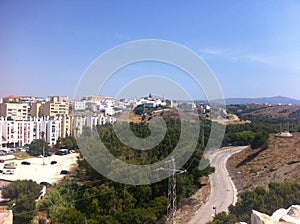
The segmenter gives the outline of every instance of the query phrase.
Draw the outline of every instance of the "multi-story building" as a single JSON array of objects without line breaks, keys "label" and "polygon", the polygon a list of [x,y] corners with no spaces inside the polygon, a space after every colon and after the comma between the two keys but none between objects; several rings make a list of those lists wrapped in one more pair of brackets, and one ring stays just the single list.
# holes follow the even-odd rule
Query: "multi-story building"
[{"label": "multi-story building", "polygon": [[46,99],[47,102],[67,102],[69,101],[69,97],[67,96],[48,96]]},{"label": "multi-story building", "polygon": [[167,105],[165,100],[163,100],[159,98],[153,98],[150,93],[148,97],[144,97],[140,98],[140,99],[137,103],[137,105],[144,105],[146,107],[152,108],[158,106],[165,106]]},{"label": "multi-story building", "polygon": [[0,147],[10,146],[12,147],[19,146],[23,146],[27,144],[30,144],[33,140],[38,139],[43,139],[50,145],[54,145],[59,137],[61,137],[62,130],[61,129],[62,125],[60,120],[52,120],[40,118],[41,119],[32,118],[26,121],[13,121],[2,118],[0,120]]},{"label": "multi-story building", "polygon": [[98,125],[113,124],[115,121],[116,123],[116,118],[102,114],[98,115],[90,116],[74,116],[72,121],[73,125],[73,135],[76,136],[80,136],[78,135],[82,134],[83,130],[84,127],[88,127],[92,129],[94,127]]},{"label": "multi-story building", "polygon": [[33,103],[31,106],[31,108],[30,115],[33,117],[39,117],[40,109],[41,105],[45,103],[43,102],[35,102],[37,103]]},{"label": "multi-story building", "polygon": [[[26,104],[27,106],[27,116],[33,116],[38,117],[38,113],[36,111],[38,108],[35,107],[35,105],[41,105],[41,103],[45,101],[45,99],[41,97],[29,96],[14,96],[13,95],[9,96],[3,97],[3,103],[7,103],[22,104]],[[0,116],[4,116],[3,114]]]},{"label": "multi-story building", "polygon": [[85,110],[86,108],[86,102],[84,101],[74,101],[73,104],[73,110],[76,111],[81,110]]},{"label": "multi-story building", "polygon": [[59,120],[49,120],[45,122],[46,124],[46,141],[49,145],[53,145],[56,144],[58,138],[61,137],[62,130],[61,127],[61,121]]},{"label": "multi-story building", "polygon": [[0,116],[4,117],[9,118],[12,120],[27,120],[28,112],[28,104],[22,103],[1,103],[0,106]]},{"label": "multi-story building", "polygon": [[60,137],[64,138],[68,136],[72,135],[72,116],[66,115],[62,115],[64,116],[59,116],[57,119],[61,121],[61,133]]},{"label": "multi-story building", "polygon": [[30,105],[33,103],[39,102],[43,102],[46,100],[42,97],[30,96],[20,96],[20,102],[22,103],[26,103]]},{"label": "multi-story building", "polygon": [[83,110],[89,110],[96,113],[101,112],[103,112],[109,115],[113,115],[115,113],[114,109],[114,105],[116,100],[114,98],[101,96],[84,96],[81,101],[74,101],[73,103],[73,107],[74,111]]},{"label": "multi-story building", "polygon": [[44,116],[54,117],[60,115],[68,115],[69,113],[69,106],[68,102],[50,101],[49,102],[45,102],[45,103],[40,105],[39,110],[39,117]]},{"label": "multi-story building", "polygon": [[20,103],[20,101],[21,97],[19,96],[9,95],[11,96],[6,96],[2,98],[3,103]]},{"label": "multi-story building", "polygon": [[72,130],[73,136],[75,136],[76,137],[82,134],[83,130],[86,125],[86,123],[85,125],[86,117],[82,116],[77,116],[73,117],[73,132]]},{"label": "multi-story building", "polygon": [[[76,105],[72,103],[74,111],[76,111],[80,114],[69,116],[69,101],[68,97],[62,96],[53,96],[49,97],[45,100],[40,97],[36,97],[26,96],[22,97],[16,96],[3,97],[4,101],[0,105],[0,147],[8,147],[23,146],[30,143],[36,139],[43,139],[50,145],[54,145],[59,137],[63,138],[67,136],[81,134],[84,126],[92,128],[94,126],[99,125],[103,125],[107,123],[114,123],[116,119],[108,115],[114,113],[113,109],[115,100],[108,97],[88,97],[82,101],[73,101],[78,103]],[[82,114],[86,109],[89,109],[90,115]]]}]

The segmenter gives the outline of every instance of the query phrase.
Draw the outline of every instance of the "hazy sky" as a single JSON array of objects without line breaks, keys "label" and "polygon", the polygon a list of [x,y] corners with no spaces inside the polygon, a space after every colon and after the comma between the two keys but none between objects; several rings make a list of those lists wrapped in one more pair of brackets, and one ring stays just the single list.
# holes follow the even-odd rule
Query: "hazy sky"
[{"label": "hazy sky", "polygon": [[[17,0],[0,0],[0,96],[11,95],[34,95],[38,96],[57,95],[68,95],[72,98],[77,85],[85,70],[97,57],[113,47],[131,41],[142,39],[160,39],[176,42],[191,49],[202,57],[214,73],[222,87],[225,97],[256,97],[281,95],[300,99],[300,2],[287,0],[258,1],[172,1],[67,1],[49,0],[39,1]],[[143,62],[128,66],[113,76],[102,90],[100,94],[114,96],[127,83],[141,75],[162,75],[173,79],[189,91],[194,98],[202,98],[202,94],[190,78],[183,72],[170,66],[154,63]]]}]

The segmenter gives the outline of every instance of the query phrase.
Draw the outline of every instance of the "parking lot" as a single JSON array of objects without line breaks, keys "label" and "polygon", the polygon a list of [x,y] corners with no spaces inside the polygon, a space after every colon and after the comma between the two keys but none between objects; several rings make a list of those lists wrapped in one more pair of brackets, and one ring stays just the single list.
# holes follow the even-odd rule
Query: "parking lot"
[{"label": "parking lot", "polygon": [[[79,154],[75,153],[64,155],[53,155],[49,157],[41,158],[30,158],[23,160],[6,160],[5,163],[0,163],[0,170],[12,170],[13,174],[8,174],[0,173],[0,179],[8,180],[12,181],[19,180],[30,179],[39,183],[43,181],[53,184],[64,177],[65,175],[60,174],[61,170],[69,170],[72,165],[76,165],[77,155]],[[4,169],[4,164],[10,162],[16,162],[16,169]],[[28,161],[31,165],[21,165],[22,161]],[[51,164],[51,161],[57,161],[57,164]]]}]

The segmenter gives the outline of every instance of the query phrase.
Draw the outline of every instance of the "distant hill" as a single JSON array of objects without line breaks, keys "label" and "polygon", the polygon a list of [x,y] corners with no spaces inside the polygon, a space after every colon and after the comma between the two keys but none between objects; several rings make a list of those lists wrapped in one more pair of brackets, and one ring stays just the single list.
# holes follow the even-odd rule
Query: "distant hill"
[{"label": "distant hill", "polygon": [[264,103],[269,104],[287,104],[300,105],[300,100],[293,99],[288,97],[279,96],[275,96],[273,97],[254,98],[229,98],[225,99],[226,105],[237,104],[260,104]]}]

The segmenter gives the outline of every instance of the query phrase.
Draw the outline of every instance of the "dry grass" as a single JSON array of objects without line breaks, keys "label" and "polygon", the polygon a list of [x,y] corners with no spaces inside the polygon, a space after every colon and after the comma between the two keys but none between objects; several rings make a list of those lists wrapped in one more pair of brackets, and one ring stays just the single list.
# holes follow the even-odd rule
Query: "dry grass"
[{"label": "dry grass", "polygon": [[200,207],[207,201],[210,191],[209,177],[204,177],[200,179],[203,186],[193,195],[191,197],[180,202],[179,207],[179,208],[176,213],[176,223],[179,224],[184,224],[188,223]]},{"label": "dry grass", "polygon": [[259,115],[264,115],[273,118],[287,118],[291,113],[296,111],[300,109],[300,106],[298,105],[275,105],[269,106],[258,104],[259,105],[254,104],[252,105],[248,105],[248,107],[255,109],[254,111],[249,113],[245,113],[246,116],[246,114]]},{"label": "dry grass", "polygon": [[22,159],[20,160],[31,158],[32,158],[34,157],[30,155],[26,152],[17,152],[19,153],[14,153],[14,156],[18,159]]},{"label": "dry grass", "polygon": [[240,191],[248,189],[253,189],[258,186],[267,187],[270,182],[278,182],[295,180],[300,182],[300,133],[293,133],[294,137],[292,138],[276,138],[273,133],[268,140],[268,148],[264,150],[259,149],[253,150],[250,147],[239,153],[234,155],[228,160],[227,167],[239,192]]}]

